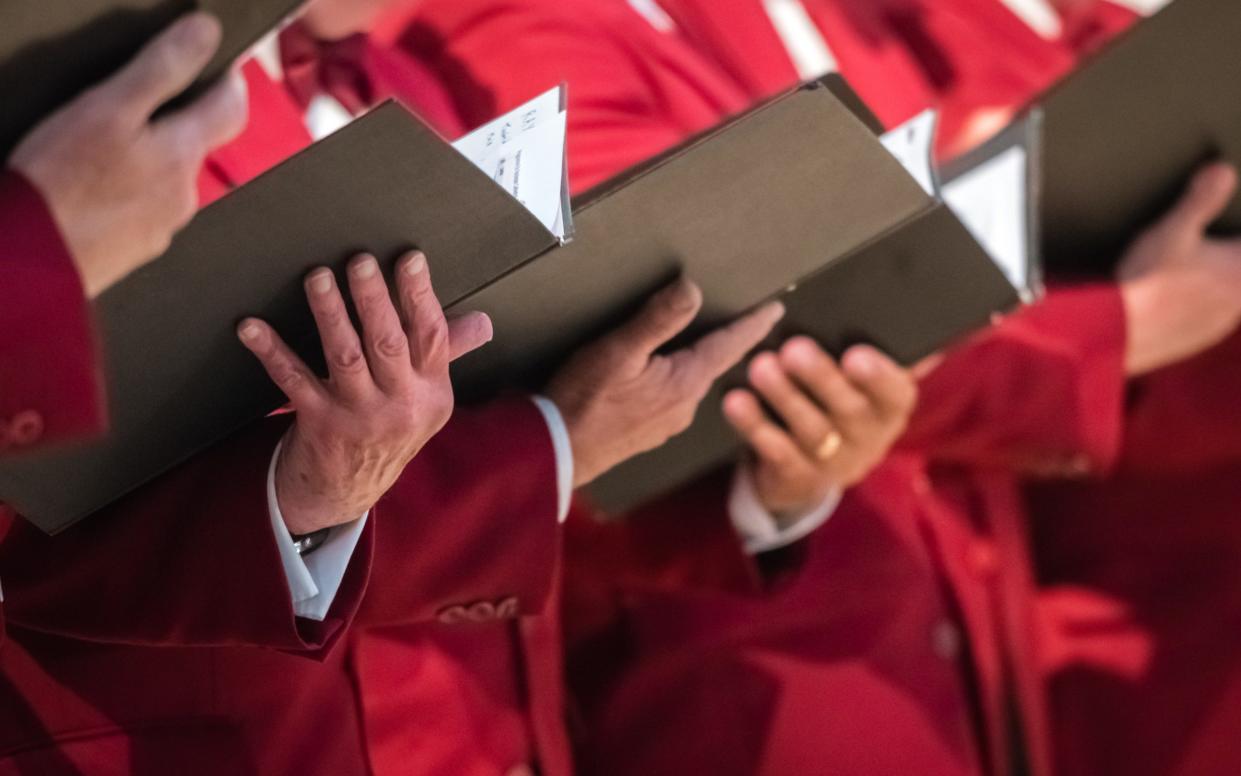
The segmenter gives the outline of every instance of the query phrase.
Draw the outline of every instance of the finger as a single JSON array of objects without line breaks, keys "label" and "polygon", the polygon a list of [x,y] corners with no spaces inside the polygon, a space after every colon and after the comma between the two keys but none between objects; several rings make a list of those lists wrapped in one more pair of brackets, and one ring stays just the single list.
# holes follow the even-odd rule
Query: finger
[{"label": "finger", "polygon": [[301,412],[310,411],[326,401],[326,395],[318,378],[268,324],[258,319],[248,318],[238,326],[237,333],[243,345],[255,355],[269,376],[285,395],[294,408]]},{"label": "finger", "polygon": [[912,374],[916,380],[921,381],[930,377],[945,361],[945,356],[941,353],[936,353],[919,360],[912,368]]},{"label": "finger", "polygon": [[788,434],[775,425],[763,411],[754,395],[745,390],[733,390],[725,396],[723,406],[724,416],[763,463],[786,472],[796,467],[808,467],[813,466],[804,453]]},{"label": "finger", "polygon": [[211,88],[204,96],[188,107],[158,121],[154,129],[156,134],[186,154],[203,157],[237,137],[245,127],[248,117],[248,90],[244,75],[234,70],[229,76]]},{"label": "finger", "polygon": [[330,269],[320,268],[310,273],[305,280],[305,291],[320,337],[332,384],[345,398],[358,399],[374,391],[376,387],[365,358],[357,332],[349,316],[333,273]]},{"label": "finger", "polygon": [[874,415],[869,397],[853,386],[833,360],[814,341],[804,337],[796,337],[786,343],[780,352],[780,362],[800,385],[804,387],[827,411],[833,424],[847,438],[856,440],[865,435],[867,424],[873,420]]},{"label": "finger", "polygon": [[803,389],[793,383],[773,353],[764,353],[755,358],[750,364],[749,373],[750,382],[784,422],[803,449],[812,454],[819,449],[834,429],[826,414],[805,393]]},{"label": "finger", "polygon": [[701,290],[691,281],[683,277],[652,296],[639,313],[614,333],[612,339],[627,361],[645,363],[658,349],[687,328],[701,309],[702,301]]},{"label": "finger", "polygon": [[1223,163],[1214,163],[1203,168],[1195,175],[1187,190],[1178,203],[1169,214],[1168,218],[1173,222],[1185,228],[1200,232],[1204,231],[1220,216],[1230,203],[1238,185],[1236,167]]},{"label": "finger", "polygon": [[406,321],[406,334],[410,348],[412,365],[416,372],[439,373],[447,370],[450,359],[449,331],[445,315],[432,286],[428,264],[425,255],[419,251],[413,251],[406,254],[398,263],[397,273],[399,294]]},{"label": "finger", "polygon": [[135,123],[145,123],[159,107],[188,88],[212,58],[220,43],[223,30],[218,20],[206,13],[196,12],[182,17],[150,42],[119,72],[100,88],[107,100],[134,117]]},{"label": "finger", "polygon": [[362,340],[372,376],[380,389],[390,394],[411,389],[414,381],[407,338],[376,259],[367,253],[352,259],[347,270],[351,295],[362,326]]},{"label": "finger", "polygon": [[856,346],[844,354],[841,364],[844,374],[853,384],[870,398],[872,404],[884,420],[903,419],[913,410],[917,397],[917,386],[911,374],[900,367],[883,353],[869,346]]},{"label": "finger", "polygon": [[736,321],[705,336],[693,346],[673,355],[674,368],[679,374],[680,378],[707,387],[743,359],[745,355],[759,345],[784,315],[784,306],[777,301],[762,306]]},{"label": "finger", "polygon": [[449,360],[454,361],[486,344],[492,340],[494,335],[492,321],[484,312],[471,312],[463,315],[453,317],[447,320],[449,344]]}]

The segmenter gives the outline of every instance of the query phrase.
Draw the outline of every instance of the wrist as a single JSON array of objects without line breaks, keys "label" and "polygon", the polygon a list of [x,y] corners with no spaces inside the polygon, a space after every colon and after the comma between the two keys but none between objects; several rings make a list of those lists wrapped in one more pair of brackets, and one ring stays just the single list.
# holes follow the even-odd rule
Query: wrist
[{"label": "wrist", "polygon": [[274,483],[274,494],[279,512],[286,528],[292,536],[304,536],[352,521],[369,510],[371,505],[356,503],[334,496],[330,488],[322,488],[323,478],[315,474],[314,467],[302,465],[298,460],[296,444],[291,443],[297,428],[295,424],[282,443],[275,462]]}]

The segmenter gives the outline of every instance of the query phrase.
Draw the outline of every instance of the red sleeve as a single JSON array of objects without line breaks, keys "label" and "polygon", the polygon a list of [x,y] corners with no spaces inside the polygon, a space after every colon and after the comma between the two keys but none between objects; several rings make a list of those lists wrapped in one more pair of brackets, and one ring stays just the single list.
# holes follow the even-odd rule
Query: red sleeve
[{"label": "red sleeve", "polygon": [[[568,159],[574,191],[582,191],[674,145],[703,126],[680,125],[670,118],[668,107],[651,85],[659,80],[647,58],[627,45],[621,31],[601,24],[595,9],[577,8],[570,14],[552,3],[499,0],[482,9],[446,0],[426,3],[418,9],[416,23],[406,31],[399,44],[407,53],[429,64],[452,89],[457,110],[468,126],[477,126],[564,82],[569,85]],[[718,116],[702,117],[709,126]]]},{"label": "red sleeve", "polygon": [[555,453],[546,420],[531,400],[516,397],[474,409],[459,409],[447,426],[411,462],[398,482],[372,511],[376,531],[374,575],[358,619],[368,625],[388,625],[439,620],[447,621],[540,613],[545,608],[557,570],[561,543]]},{"label": "red sleeve", "polygon": [[105,424],[105,413],[90,312],[76,268],[52,216],[37,190],[15,171],[0,171],[0,274],[0,454],[43,442],[56,442],[101,432]]},{"label": "red sleeve", "polygon": [[0,571],[9,625],[83,640],[145,645],[259,646],[298,651],[326,651],[340,635],[359,605],[368,575],[374,531],[365,531],[326,620],[317,622],[296,617],[268,511],[267,474],[271,457],[289,421],[284,418],[266,420],[176,469],[95,516],[52,538],[24,521],[8,516],[0,525],[8,530],[0,544]]},{"label": "red sleeve", "polygon": [[1112,468],[1119,453],[1123,429],[1126,331],[1123,305],[1119,290],[1111,283],[1056,290],[1040,303],[1004,321],[1001,325],[949,354],[944,363],[923,381],[919,408],[900,447],[922,453],[941,462],[1008,467],[1031,475],[1078,475]]}]

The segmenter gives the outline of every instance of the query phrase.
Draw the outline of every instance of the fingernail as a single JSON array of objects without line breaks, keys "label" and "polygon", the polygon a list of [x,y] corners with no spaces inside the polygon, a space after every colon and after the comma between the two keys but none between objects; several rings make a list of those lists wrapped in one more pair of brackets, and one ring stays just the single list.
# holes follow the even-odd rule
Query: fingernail
[{"label": "fingernail", "polygon": [[427,263],[425,254],[418,252],[412,255],[408,261],[405,268],[406,273],[411,276],[415,276],[421,273],[426,269]]},{"label": "fingernail", "polygon": [[683,276],[673,287],[675,308],[679,311],[689,311],[695,308],[699,303],[701,292],[697,285],[687,278]]},{"label": "fingernail", "polygon": [[194,53],[206,53],[217,46],[221,35],[221,26],[219,21],[212,15],[202,12],[197,12],[185,18],[180,27],[175,34],[175,43],[179,47],[190,50]]},{"label": "fingernail", "polygon": [[774,321],[778,321],[783,318],[786,313],[786,307],[782,302],[777,301],[770,303],[769,315]]},{"label": "fingernail", "polygon": [[378,262],[372,257],[367,257],[357,261],[351,266],[351,271],[355,278],[363,280],[373,277],[378,271]]},{"label": "fingernail", "polygon": [[239,335],[242,340],[246,342],[253,342],[258,339],[260,332],[260,327],[256,324],[250,322],[242,325],[239,331]]},{"label": "fingernail", "polygon": [[317,295],[324,295],[331,291],[333,284],[333,277],[330,271],[324,270],[312,275],[310,282],[311,291]]},{"label": "fingernail", "polygon": [[810,364],[814,357],[814,346],[813,342],[803,337],[795,337],[787,342],[782,350],[782,355],[787,359],[797,364],[805,366]]}]

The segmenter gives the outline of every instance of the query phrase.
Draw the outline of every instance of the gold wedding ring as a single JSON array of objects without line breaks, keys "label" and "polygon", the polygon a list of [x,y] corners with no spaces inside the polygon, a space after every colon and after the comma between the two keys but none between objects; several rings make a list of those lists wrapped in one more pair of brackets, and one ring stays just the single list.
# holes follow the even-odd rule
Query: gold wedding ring
[{"label": "gold wedding ring", "polygon": [[837,455],[842,447],[844,441],[842,435],[838,432],[833,430],[829,432],[815,450],[814,454],[817,459],[822,462],[827,462]]}]

